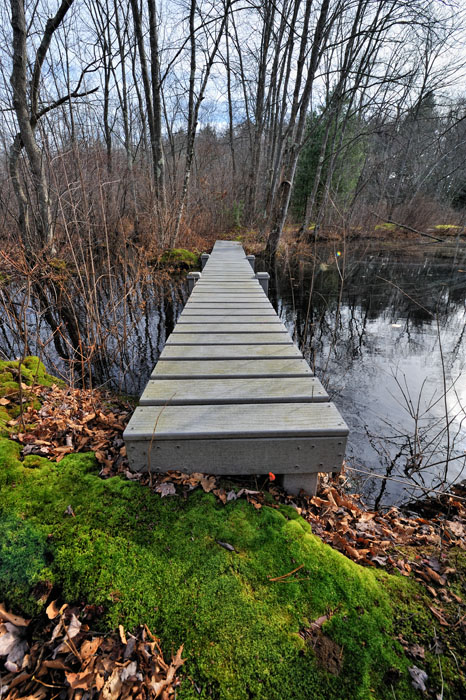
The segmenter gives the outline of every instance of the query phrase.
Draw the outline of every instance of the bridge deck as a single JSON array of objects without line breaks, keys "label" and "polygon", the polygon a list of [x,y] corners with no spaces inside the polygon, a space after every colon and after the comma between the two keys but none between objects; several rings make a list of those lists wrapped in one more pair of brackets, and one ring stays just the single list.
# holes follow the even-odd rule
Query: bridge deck
[{"label": "bridge deck", "polygon": [[256,474],[272,472],[283,475],[284,488],[296,492],[302,488],[312,493],[315,489],[318,472],[340,470],[349,429],[282,324],[255,276],[240,244],[228,241],[217,241],[199,280],[195,286],[173,332],[169,338],[124,435],[131,467],[135,471],[164,471],[173,469],[221,474]]}]

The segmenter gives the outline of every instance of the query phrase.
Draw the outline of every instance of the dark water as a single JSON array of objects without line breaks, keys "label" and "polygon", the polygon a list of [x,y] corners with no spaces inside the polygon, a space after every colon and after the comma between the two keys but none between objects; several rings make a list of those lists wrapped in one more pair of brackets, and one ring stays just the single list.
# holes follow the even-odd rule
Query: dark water
[{"label": "dark water", "polygon": [[[466,478],[464,468],[466,444],[466,374],[465,370],[466,286],[466,246],[439,246],[421,242],[416,246],[383,249],[352,244],[342,251],[332,246],[319,246],[316,257],[282,263],[271,271],[270,300],[351,428],[347,456],[349,483],[371,504],[401,503],[423,495],[422,487],[413,490],[412,485],[440,487],[446,476],[449,483]],[[94,386],[101,385],[131,394],[140,395],[187,298],[185,273],[156,289],[151,278],[142,287],[134,286],[130,302],[120,305],[117,318],[109,312],[105,289],[102,289],[102,311],[99,321],[103,350],[92,359],[91,373]],[[57,356],[47,323],[30,309],[28,334],[29,352],[40,355],[51,371],[68,370]],[[0,350],[6,358],[21,354],[24,341],[6,314],[0,329]],[[359,472],[391,477],[389,481]],[[256,269],[265,270],[259,260]]]},{"label": "dark water", "polygon": [[390,481],[347,470],[354,487],[363,493],[367,502],[380,504],[399,503],[423,494],[422,488],[413,489],[411,485],[440,487],[446,473],[450,483],[465,478],[464,459],[451,459],[463,455],[466,449],[466,374],[465,370],[466,286],[466,250],[453,245],[442,249],[420,243],[416,248],[381,250],[351,246],[345,252],[333,247],[319,248],[316,262],[305,260],[271,270],[274,282],[271,296],[282,319],[344,416],[350,428],[347,462],[354,469],[390,476]]}]

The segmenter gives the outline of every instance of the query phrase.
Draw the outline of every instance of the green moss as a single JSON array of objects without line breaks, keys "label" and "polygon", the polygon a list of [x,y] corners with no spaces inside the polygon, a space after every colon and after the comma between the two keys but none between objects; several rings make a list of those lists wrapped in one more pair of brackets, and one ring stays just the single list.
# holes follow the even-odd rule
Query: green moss
[{"label": "green moss", "polygon": [[382,223],[375,226],[375,230],[379,230],[392,231],[390,232],[396,231],[397,227],[396,224],[391,223],[387,222]]},{"label": "green moss", "polygon": [[[29,386],[36,384],[44,386],[52,386],[54,383],[64,387],[64,382],[47,373],[45,367],[38,357],[30,356],[25,358],[21,363],[19,360],[11,361],[0,361],[0,391],[10,388],[16,390],[20,387],[18,383],[20,373],[19,369],[21,364],[21,381]],[[5,391],[2,395],[9,392]]]},{"label": "green moss", "polygon": [[[397,697],[415,698],[406,670],[408,664],[399,646],[391,640],[393,609],[389,596],[404,590],[405,582],[358,566],[312,535],[308,524],[290,507],[255,509],[242,499],[223,506],[211,495],[196,490],[187,498],[162,499],[143,486],[117,477],[106,480],[98,478],[98,468],[92,454],[68,455],[58,464],[30,456],[20,463],[18,445],[5,439],[0,440],[0,510],[2,558],[6,563],[0,574],[0,598],[31,613],[41,606],[31,596],[32,587],[44,577],[62,589],[64,599],[104,605],[106,625],[115,627],[122,622],[127,629],[145,621],[161,637],[167,655],[184,642],[187,659],[186,672],[202,690],[199,696],[186,679],[178,695],[179,699],[212,697],[223,700],[301,698],[392,698],[383,680],[385,672],[397,667],[402,678],[396,689]],[[317,661],[312,646],[303,641],[298,632],[324,613],[331,617],[322,629],[342,648],[343,669],[339,677],[332,675]],[[288,573],[302,564],[294,582],[290,576],[278,583],[268,579]],[[229,542],[237,551],[229,552],[217,542]],[[76,517],[65,514],[70,505]]]},{"label": "green moss", "polygon": [[[19,360],[11,361],[0,361],[0,397],[7,397],[12,396],[17,400],[20,388],[19,382],[28,386],[39,385],[48,387],[54,384],[64,387],[64,382],[53,376],[47,373],[45,367],[38,357],[30,356],[25,358],[21,363]],[[10,431],[7,426],[8,421],[17,417],[20,413],[20,404],[13,401],[10,405],[0,407],[0,435],[8,435]],[[23,407],[31,406],[37,409],[40,409],[40,403],[36,396],[32,395],[28,396],[27,389],[23,393]]]},{"label": "green moss", "polygon": [[64,259],[56,258],[51,258],[49,261],[49,265],[56,270],[62,272],[66,270],[67,268],[67,263]]},{"label": "green moss", "polygon": [[169,265],[184,268],[191,268],[200,267],[200,258],[198,254],[183,248],[177,248],[165,251],[160,258],[160,262],[165,265]]},{"label": "green moss", "polygon": [[461,226],[450,224],[451,225],[445,224],[441,224],[443,225],[437,225],[433,227],[437,230],[443,231],[441,230],[448,230],[453,229],[451,230],[456,230],[461,228]]}]

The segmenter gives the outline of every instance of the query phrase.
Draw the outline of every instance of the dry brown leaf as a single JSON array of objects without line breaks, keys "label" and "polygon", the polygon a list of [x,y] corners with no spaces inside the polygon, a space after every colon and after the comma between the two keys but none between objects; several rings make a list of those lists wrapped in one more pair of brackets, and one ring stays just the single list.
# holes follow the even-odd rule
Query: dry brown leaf
[{"label": "dry brown leaf", "polygon": [[450,624],[445,618],[443,614],[443,611],[429,604],[429,608],[441,625],[446,626],[450,626]]},{"label": "dry brown leaf", "polygon": [[225,489],[221,488],[223,489],[215,489],[213,492],[225,506],[227,499],[227,495]]},{"label": "dry brown leaf", "polygon": [[96,416],[95,412],[87,414],[85,417],[84,416],[81,420],[82,424],[86,424],[94,419]]},{"label": "dry brown leaf", "polygon": [[101,696],[102,700],[118,700],[120,692],[122,686],[121,675],[122,668],[114,668],[111,675],[105,683],[103,687],[101,692]]},{"label": "dry brown leaf", "polygon": [[80,655],[84,661],[92,657],[97,651],[102,644],[103,638],[101,637],[97,637],[90,640],[85,640],[82,644],[80,650]]},{"label": "dry brown leaf", "polygon": [[125,633],[125,631],[123,625],[120,624],[118,628],[119,630],[119,634],[121,642],[126,646],[127,644],[127,639]]},{"label": "dry brown leaf", "polygon": [[176,495],[176,489],[173,483],[160,483],[155,489],[156,492],[160,494],[162,498],[171,495]]},{"label": "dry brown leaf", "polygon": [[345,548],[345,549],[348,555],[353,559],[357,561],[362,558],[361,555],[358,550],[351,546],[347,544],[346,543]]},{"label": "dry brown leaf", "polygon": [[465,526],[461,523],[456,521],[446,521],[446,525],[447,525],[449,529],[456,537],[461,538],[466,536]]},{"label": "dry brown leaf", "polygon": [[428,576],[438,584],[442,586],[446,585],[446,578],[438,574],[438,573],[428,566],[427,567],[426,565],[425,570]]},{"label": "dry brown leaf", "polygon": [[57,601],[55,600],[50,603],[46,609],[46,613],[48,618],[51,620],[55,619],[59,614],[60,612],[60,608],[56,605]]},{"label": "dry brown leaf", "polygon": [[6,610],[3,603],[0,603],[0,620],[3,620],[4,622],[8,622],[18,627],[27,627],[31,621],[25,619],[21,617],[8,612]]},{"label": "dry brown leaf", "polygon": [[208,493],[214,489],[216,485],[216,477],[212,476],[203,476],[200,480],[201,487],[203,488],[204,492]]},{"label": "dry brown leaf", "polygon": [[86,670],[77,673],[65,672],[66,678],[72,689],[82,689],[87,691],[92,687],[94,679],[94,673]]}]

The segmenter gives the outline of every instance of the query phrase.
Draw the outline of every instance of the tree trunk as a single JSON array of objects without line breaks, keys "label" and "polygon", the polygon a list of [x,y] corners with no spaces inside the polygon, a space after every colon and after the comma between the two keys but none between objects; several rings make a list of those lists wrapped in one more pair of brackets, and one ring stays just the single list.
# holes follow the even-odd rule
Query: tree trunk
[{"label": "tree trunk", "polygon": [[[11,0],[11,8],[12,12],[11,23],[13,31],[13,67],[11,77],[11,83],[13,90],[13,106],[18,121],[20,137],[27,154],[38,203],[38,211],[36,220],[37,244],[41,247],[47,246],[53,248],[53,242],[54,236],[48,187],[42,153],[37,144],[28,108],[27,85],[27,64],[26,39],[27,33],[23,0]],[[19,140],[16,136],[12,154],[14,163],[17,158],[15,153]],[[20,194],[18,201],[20,209],[24,213],[24,203]],[[25,240],[29,238],[28,227],[22,230]],[[26,227],[27,217],[21,216],[22,223]],[[19,190],[16,181],[15,191],[18,197]]]}]

